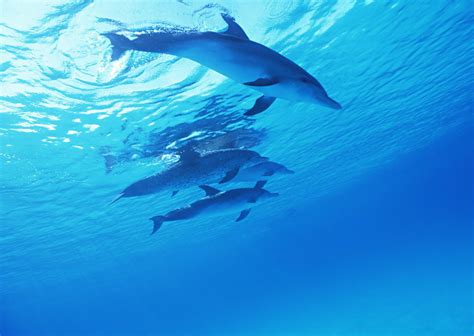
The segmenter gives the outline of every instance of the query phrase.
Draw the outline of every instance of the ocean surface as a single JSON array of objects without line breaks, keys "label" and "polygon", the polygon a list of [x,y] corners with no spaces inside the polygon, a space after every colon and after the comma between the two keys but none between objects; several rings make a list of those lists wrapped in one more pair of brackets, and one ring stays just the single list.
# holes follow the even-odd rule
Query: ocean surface
[{"label": "ocean surface", "polygon": [[[473,292],[474,152],[473,101],[474,17],[472,1],[290,0],[224,1],[78,0],[0,0],[0,335],[308,335],[323,336],[392,335],[461,336],[474,334]],[[288,57],[315,76],[344,109],[335,111],[322,106],[278,100],[266,111],[252,118],[243,116],[260,94],[192,61],[167,55],[132,51],[112,63],[110,42],[101,34],[112,31],[140,33],[163,29],[226,30],[221,12],[233,16],[250,38]],[[280,196],[255,205],[246,219],[236,223],[239,213],[221,213],[180,222],[167,223],[151,237],[152,217],[189,204],[205,195],[198,187],[182,190],[174,197],[168,192],[110,202],[129,184],[168,167],[178,160],[177,151],[190,146],[204,152],[226,148],[249,148],[295,172],[270,176],[264,188]],[[255,181],[231,182],[217,186],[224,190],[255,185]]]}]

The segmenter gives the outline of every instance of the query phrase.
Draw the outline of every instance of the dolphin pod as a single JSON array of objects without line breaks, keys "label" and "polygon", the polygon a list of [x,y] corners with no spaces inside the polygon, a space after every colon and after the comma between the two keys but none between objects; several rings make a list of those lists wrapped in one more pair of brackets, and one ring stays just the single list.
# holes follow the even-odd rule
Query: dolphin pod
[{"label": "dolphin pod", "polygon": [[[177,31],[143,33],[132,39],[115,32],[104,33],[112,45],[112,61],[119,59],[128,50],[168,54],[192,60],[263,94],[244,115],[251,116],[261,113],[270,107],[277,98],[295,102],[304,102],[322,105],[334,109],[342,109],[341,105],[330,97],[320,83],[310,74],[292,61],[272,49],[250,40],[244,30],[227,14],[220,14],[229,27],[222,33],[215,32]],[[279,195],[264,189],[267,178],[277,174],[293,174],[293,171],[280,164],[273,162],[251,150],[232,148],[207,151],[201,154],[194,149],[179,152],[180,160],[165,170],[135,182],[124,189],[111,203],[123,198],[147,195],[166,190],[171,191],[173,196],[181,189],[198,186],[205,191],[206,196],[184,207],[150,218],[153,222],[152,234],[159,230],[163,223],[168,222],[187,220],[204,215],[213,215],[239,211],[237,222],[247,218],[254,204]],[[208,185],[214,183],[224,184],[230,181],[258,181],[253,188],[238,188],[222,191]],[[112,161],[105,164],[113,165],[112,157],[107,157]]]},{"label": "dolphin pod", "polygon": [[151,194],[166,190],[171,190],[173,197],[179,190],[203,184],[218,183],[222,184],[230,181],[238,174],[241,169],[254,166],[260,163],[266,162],[269,158],[263,157],[254,151],[242,149],[225,149],[208,152],[203,154],[190,150],[180,153],[180,160],[175,164],[161,172],[135,182],[127,187],[113,200],[111,204],[122,198],[140,196]]},{"label": "dolphin pod", "polygon": [[341,105],[330,97],[320,83],[310,74],[292,61],[272,49],[250,40],[245,32],[235,21],[232,17],[226,14],[220,14],[229,27],[224,33],[210,32],[197,32],[193,31],[183,32],[155,32],[143,34],[132,40],[113,32],[102,34],[109,39],[112,45],[112,60],[118,60],[126,50],[133,50],[158,53],[163,53],[190,59],[218,72],[235,81],[263,93],[261,97],[257,99],[253,107],[244,114],[250,116],[263,112],[271,106],[275,99],[279,98],[295,102],[306,102],[318,104],[335,109],[341,109]]},{"label": "dolphin pod", "polygon": [[210,216],[214,214],[220,215],[220,214],[232,211],[240,211],[239,215],[236,220],[238,222],[246,218],[250,213],[252,205],[259,201],[278,196],[278,193],[272,193],[264,189],[265,181],[258,181],[253,188],[239,188],[221,192],[220,190],[203,184],[199,187],[205,191],[206,197],[192,203],[188,206],[171,211],[164,215],[159,215],[149,219],[153,221],[153,229],[151,234],[153,234],[161,227],[164,222],[186,220],[194,218],[204,213]]}]

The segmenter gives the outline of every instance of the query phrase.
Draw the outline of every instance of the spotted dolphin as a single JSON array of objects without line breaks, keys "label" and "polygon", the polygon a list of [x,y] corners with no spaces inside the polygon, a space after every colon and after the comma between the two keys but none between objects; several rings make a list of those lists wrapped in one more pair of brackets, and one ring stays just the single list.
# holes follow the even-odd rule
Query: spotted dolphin
[{"label": "spotted dolphin", "polygon": [[257,100],[254,105],[245,115],[254,115],[265,111],[278,98],[296,102],[306,102],[318,104],[335,109],[341,109],[341,105],[330,97],[320,83],[310,74],[301,67],[279,53],[261,44],[250,40],[245,32],[235,21],[232,17],[226,14],[221,14],[228,26],[227,30],[223,33],[213,32],[155,32],[143,34],[132,40],[122,35],[113,32],[102,34],[110,40],[112,47],[112,60],[116,60],[127,50],[163,53],[190,59],[218,72],[233,80],[263,93]]},{"label": "spotted dolphin", "polygon": [[250,166],[240,170],[236,177],[232,180],[235,182],[239,181],[255,181],[262,178],[267,178],[275,175],[282,174],[294,174],[294,171],[287,168],[283,165],[272,161],[266,161],[257,164],[253,166]]},{"label": "spotted dolphin", "polygon": [[153,229],[151,234],[154,234],[161,226],[165,222],[185,220],[194,218],[202,214],[211,215],[215,214],[220,215],[232,211],[241,211],[236,220],[238,222],[246,218],[250,212],[252,205],[259,201],[278,196],[278,193],[272,193],[264,189],[265,181],[258,181],[254,188],[243,188],[233,189],[222,192],[215,188],[205,185],[200,186],[206,193],[206,197],[192,203],[188,206],[171,211],[165,215],[160,215],[150,218],[153,222]]},{"label": "spotted dolphin", "polygon": [[222,184],[231,181],[238,173],[240,169],[256,165],[269,159],[261,156],[256,152],[251,150],[239,149],[226,149],[208,152],[203,154],[190,150],[180,153],[180,159],[177,163],[158,173],[135,182],[124,189],[111,203],[112,204],[122,198],[141,196],[160,192],[166,190],[172,191],[173,196],[181,189],[183,189],[204,184],[218,183]]}]

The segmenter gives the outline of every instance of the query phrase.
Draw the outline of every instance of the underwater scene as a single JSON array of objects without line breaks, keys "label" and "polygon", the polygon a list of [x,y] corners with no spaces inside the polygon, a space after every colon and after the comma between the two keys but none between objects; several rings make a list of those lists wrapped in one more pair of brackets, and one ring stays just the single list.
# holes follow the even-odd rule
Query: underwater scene
[{"label": "underwater scene", "polygon": [[0,336],[96,335],[158,335],[465,336],[474,335],[473,249],[474,199],[474,39],[474,9],[472,1],[333,0],[0,0]]}]

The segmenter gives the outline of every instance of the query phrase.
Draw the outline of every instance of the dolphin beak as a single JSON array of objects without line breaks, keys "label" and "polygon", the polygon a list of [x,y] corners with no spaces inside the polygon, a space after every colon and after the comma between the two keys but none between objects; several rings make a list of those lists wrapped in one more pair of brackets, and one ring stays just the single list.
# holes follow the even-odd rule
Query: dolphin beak
[{"label": "dolphin beak", "polygon": [[328,96],[322,100],[322,104],[333,109],[339,110],[342,109],[342,106],[337,102]]}]

